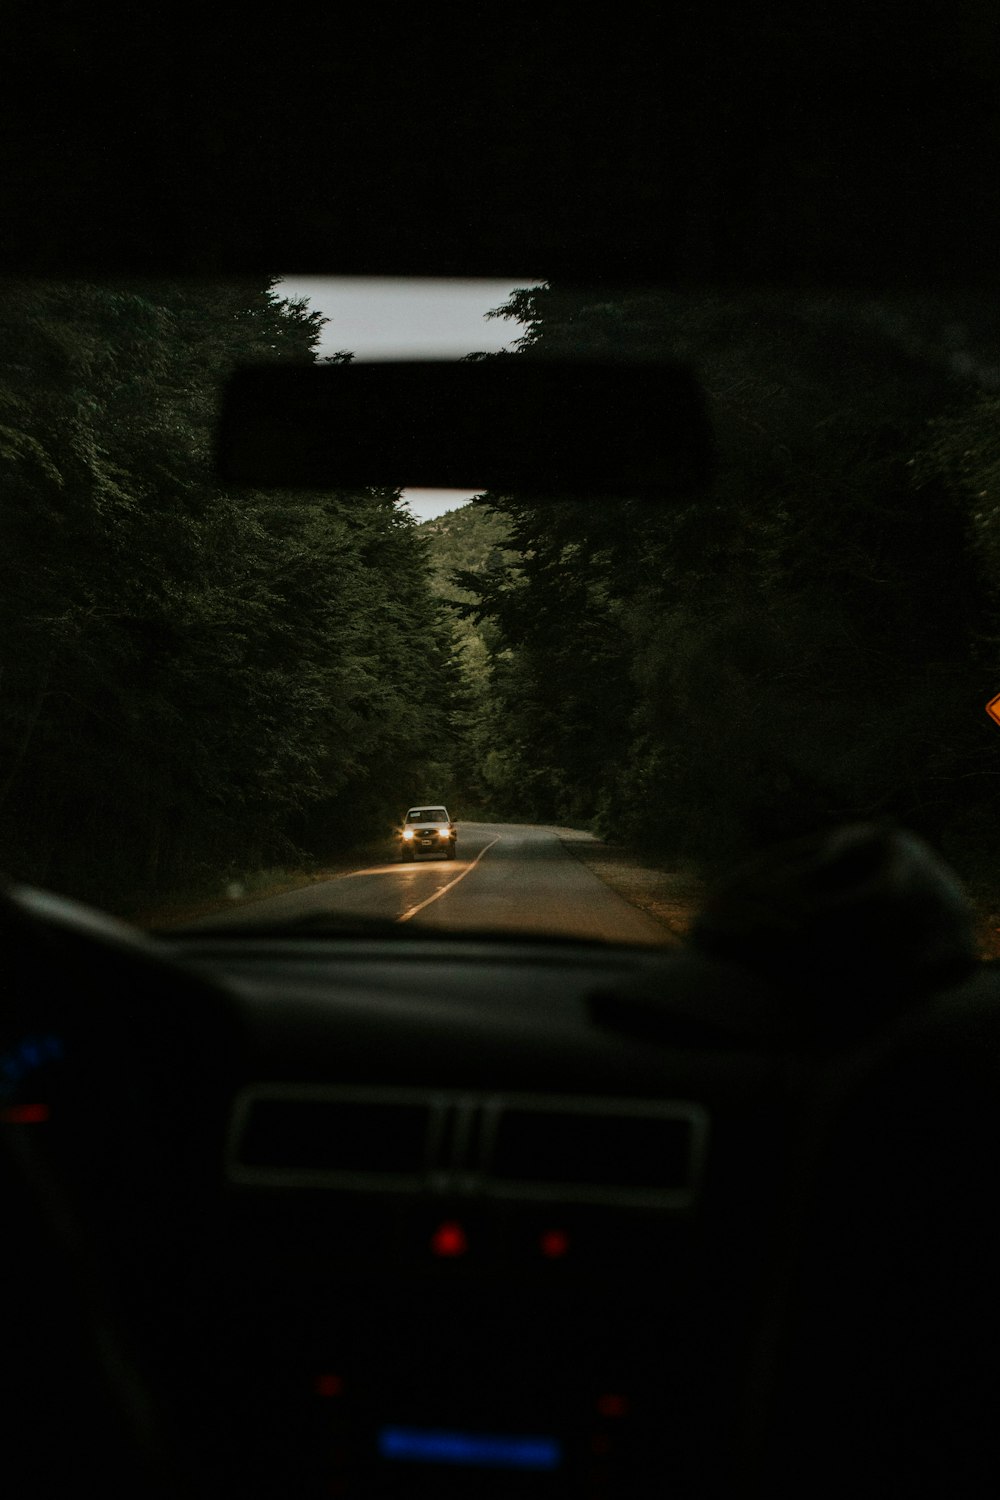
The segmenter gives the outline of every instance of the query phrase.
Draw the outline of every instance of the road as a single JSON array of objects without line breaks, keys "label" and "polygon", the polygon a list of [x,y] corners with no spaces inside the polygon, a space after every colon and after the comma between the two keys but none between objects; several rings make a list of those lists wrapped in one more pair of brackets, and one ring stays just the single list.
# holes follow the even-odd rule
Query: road
[{"label": "road", "polygon": [[412,863],[393,862],[371,866],[283,894],[261,899],[204,919],[204,925],[233,921],[286,919],[330,912],[342,916],[366,916],[452,931],[502,930],[552,934],[613,942],[663,945],[670,938],[664,926],[617,895],[575,858],[552,829],[518,824],[459,823],[457,857],[453,860],[421,855]]}]

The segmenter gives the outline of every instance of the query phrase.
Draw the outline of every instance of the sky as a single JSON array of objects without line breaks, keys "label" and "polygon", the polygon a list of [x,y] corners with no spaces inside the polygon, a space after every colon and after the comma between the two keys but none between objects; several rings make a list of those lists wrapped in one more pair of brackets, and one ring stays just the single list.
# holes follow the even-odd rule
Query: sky
[{"label": "sky", "polygon": [[[402,358],[460,358],[466,354],[509,348],[523,331],[522,325],[504,319],[486,320],[486,313],[507,301],[514,288],[537,284],[530,279],[471,280],[293,277],[284,278],[277,291],[285,297],[306,297],[311,305],[331,320],[324,328],[318,352],[320,357],[348,350],[359,360]],[[423,521],[466,503],[476,491],[404,490],[404,497],[412,513]]]}]

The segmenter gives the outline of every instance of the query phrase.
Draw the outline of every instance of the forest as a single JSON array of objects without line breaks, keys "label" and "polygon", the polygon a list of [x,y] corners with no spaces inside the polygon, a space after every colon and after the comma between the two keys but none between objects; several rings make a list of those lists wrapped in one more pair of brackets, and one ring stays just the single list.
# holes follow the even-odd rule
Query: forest
[{"label": "forest", "polygon": [[2,468],[0,632],[0,847],[6,875],[114,907],[166,892],[215,884],[236,872],[330,855],[386,828],[412,785],[435,785],[442,775],[437,760],[461,696],[449,625],[433,597],[415,523],[395,492],[327,493],[220,489],[213,476],[212,445],[222,383],[240,361],[313,360],[322,320],[305,305],[280,298],[276,278],[220,284],[6,284],[0,305],[4,366],[0,384],[0,464]]},{"label": "forest", "polygon": [[504,526],[505,549],[487,566],[455,571],[457,609],[489,632],[490,688],[479,725],[481,793],[508,817],[587,826],[650,857],[712,871],[764,844],[851,818],[902,824],[919,831],[966,872],[990,876],[1000,770],[1000,732],[983,707],[1000,690],[998,381],[994,331],[947,306],[906,307],[857,297],[592,292],[548,286],[519,292],[498,313],[526,326],[517,357],[669,355],[694,364],[706,394],[718,452],[710,493],[695,497],[674,493],[666,473],[659,501],[576,504],[492,493],[475,502]]},{"label": "forest", "polygon": [[693,364],[705,389],[718,453],[709,493],[676,494],[666,472],[659,498],[603,503],[497,493],[419,527],[395,490],[270,491],[222,487],[213,474],[212,439],[223,380],[242,361],[316,361],[322,317],[266,277],[219,283],[6,283],[0,301],[4,362],[0,379],[0,850],[4,873],[117,909],[273,865],[319,862],[380,838],[414,795],[444,799],[456,814],[585,826],[648,857],[710,870],[765,842],[847,817],[898,821],[923,833],[965,872],[989,868],[1000,771],[1000,733],[983,708],[1000,689],[1000,396],[983,329],[943,307],[904,308],[868,299],[529,288],[495,311],[527,329],[511,358],[674,355]]}]

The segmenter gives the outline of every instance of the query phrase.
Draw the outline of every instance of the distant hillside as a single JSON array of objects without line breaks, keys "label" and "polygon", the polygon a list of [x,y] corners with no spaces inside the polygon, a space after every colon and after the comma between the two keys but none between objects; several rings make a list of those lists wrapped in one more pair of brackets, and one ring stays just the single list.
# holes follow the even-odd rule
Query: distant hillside
[{"label": "distant hillside", "polygon": [[485,570],[503,549],[507,528],[505,522],[482,506],[471,502],[453,511],[421,523],[417,529],[429,544],[434,588],[440,598],[467,602],[471,596],[457,589],[451,581],[452,573],[459,570],[478,572]]}]

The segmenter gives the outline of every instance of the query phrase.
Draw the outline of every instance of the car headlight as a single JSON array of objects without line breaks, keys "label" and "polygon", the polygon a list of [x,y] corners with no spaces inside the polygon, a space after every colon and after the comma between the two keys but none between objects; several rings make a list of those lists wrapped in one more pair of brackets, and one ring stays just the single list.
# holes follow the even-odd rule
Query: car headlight
[{"label": "car headlight", "polygon": [[444,837],[448,836],[449,830],[447,827],[439,827],[438,832],[440,836]]},{"label": "car headlight", "polygon": [[413,830],[409,828],[403,830],[402,836],[404,840],[412,840],[414,836]]}]

